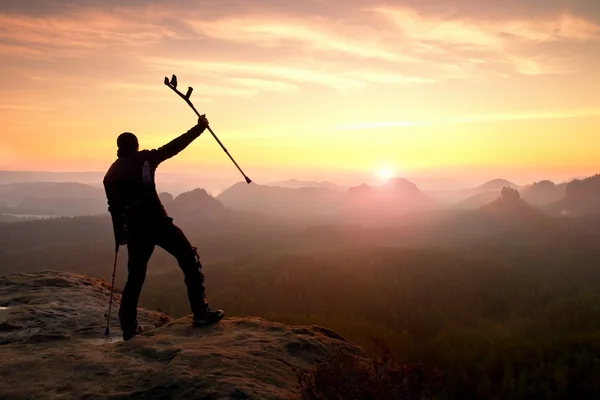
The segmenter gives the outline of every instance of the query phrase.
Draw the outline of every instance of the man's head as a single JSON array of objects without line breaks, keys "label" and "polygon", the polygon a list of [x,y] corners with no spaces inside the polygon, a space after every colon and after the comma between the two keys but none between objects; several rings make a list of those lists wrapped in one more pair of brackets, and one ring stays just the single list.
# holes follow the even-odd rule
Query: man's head
[{"label": "man's head", "polygon": [[118,150],[117,155],[119,157],[123,157],[138,151],[139,145],[137,137],[132,133],[128,132],[124,132],[118,136],[117,141]]}]

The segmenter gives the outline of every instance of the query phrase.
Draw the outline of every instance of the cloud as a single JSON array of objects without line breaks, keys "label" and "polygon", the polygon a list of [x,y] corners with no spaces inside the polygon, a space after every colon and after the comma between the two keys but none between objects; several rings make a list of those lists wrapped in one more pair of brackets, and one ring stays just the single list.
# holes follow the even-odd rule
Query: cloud
[{"label": "cloud", "polygon": [[506,55],[507,58],[516,71],[523,75],[531,75],[535,76],[542,75],[553,75],[573,73],[578,71],[577,67],[571,65],[560,58],[539,56],[527,57]]},{"label": "cloud", "polygon": [[282,15],[267,15],[220,19],[206,24],[205,21],[190,21],[190,25],[194,27],[198,33],[214,38],[266,47],[282,47],[290,45],[300,46],[300,50],[338,53],[360,58],[369,58],[395,62],[414,62],[415,59],[381,45],[382,33],[374,27],[367,25],[347,25],[322,17],[314,17],[302,20]]},{"label": "cloud", "polygon": [[293,90],[298,89],[297,85],[289,83],[290,82],[272,80],[251,78],[230,78],[229,81],[233,83],[254,89],[264,90],[264,91],[287,92]]},{"label": "cloud", "polygon": [[569,45],[600,41],[600,25],[590,20],[563,12],[538,19],[527,19],[520,17],[514,17],[502,19],[476,19],[465,16],[457,17],[454,13],[424,14],[413,8],[384,6],[370,8],[369,11],[391,24],[396,30],[399,40],[415,54],[420,54],[425,60],[429,57],[436,59],[455,59],[459,67],[466,67],[474,63],[511,67],[514,72],[529,75],[575,72],[577,68],[569,64],[570,60],[545,54],[548,48],[543,45]]},{"label": "cloud", "polygon": [[[92,66],[106,77],[118,69],[128,74],[136,68],[136,76],[144,76],[159,70],[184,70],[216,80],[211,86],[213,95],[252,97],[264,92],[288,93],[308,85],[326,86],[342,93],[351,93],[379,85],[417,85],[437,83],[446,80],[477,80],[483,77],[507,77],[515,73],[523,75],[564,74],[579,71],[581,55],[572,55],[577,50],[567,50],[571,45],[593,43],[600,40],[600,25],[583,17],[557,10],[553,16],[547,13],[536,19],[506,14],[496,18],[477,18],[467,12],[459,14],[451,9],[440,11],[419,4],[432,5],[431,1],[401,7],[383,3],[375,7],[368,1],[348,1],[342,9],[327,2],[311,1],[291,5],[256,2],[254,7],[235,1],[216,3],[211,12],[188,1],[166,4],[157,0],[128,2],[126,7],[112,0],[106,2],[74,0],[55,2],[36,0],[37,8],[20,7],[19,2],[10,1],[9,9],[22,11],[0,13],[0,56],[30,61],[31,74],[40,76],[38,60],[69,61],[66,65],[53,65],[67,74],[69,68],[77,71],[77,76],[92,79],[85,65]],[[477,3],[449,1],[450,5]]]},{"label": "cloud", "polygon": [[151,67],[158,70],[178,70],[189,71],[186,76],[191,77],[197,76],[206,79],[207,75],[216,76],[222,78],[280,80],[288,82],[323,85],[336,88],[340,90],[347,90],[360,89],[366,86],[365,82],[354,77],[350,77],[339,74],[334,71],[327,71],[315,69],[248,61],[242,62],[229,62],[197,60],[172,60],[153,57],[148,57],[145,62]]},{"label": "cloud", "polygon": [[430,14],[423,15],[414,9],[403,7],[380,6],[371,9],[371,11],[393,23],[404,38],[424,43],[462,45],[485,49],[503,49],[512,41],[545,42],[570,41],[588,41],[600,39],[600,25],[592,21],[565,13],[560,13],[555,16],[542,19],[525,19],[521,18],[503,19],[473,19],[464,17]]},{"label": "cloud", "polygon": [[522,40],[526,40],[537,42],[582,41],[594,41],[600,39],[600,25],[586,19],[565,13],[560,13],[553,18],[549,18],[540,20],[511,20],[484,24],[488,30],[495,32],[496,35],[506,35],[516,37]]},{"label": "cloud", "polygon": [[[163,102],[164,100],[162,96],[165,92],[165,87],[160,85],[151,85],[139,83],[125,82],[110,82],[98,84],[106,90],[113,90],[117,92],[121,92],[126,91],[130,98],[138,102]],[[208,103],[212,101],[210,97],[213,96],[252,97],[258,93],[258,90],[252,89],[240,88],[233,86],[210,84],[203,84],[201,89],[202,91],[202,96],[193,96],[192,101],[195,103]]]},{"label": "cloud", "polygon": [[101,49],[112,51],[121,47],[137,48],[147,46],[175,36],[175,31],[162,23],[162,14],[150,8],[136,11],[128,9],[117,9],[113,12],[93,10],[82,10],[76,13],[53,16],[47,18],[23,15],[0,14],[0,42],[4,43],[0,49],[15,51],[12,55],[19,55],[33,58],[80,57]]},{"label": "cloud", "polygon": [[51,111],[55,108],[50,105],[45,105],[23,104],[16,104],[12,103],[8,104],[4,103],[0,103],[0,110],[15,111],[32,111],[34,112]]},{"label": "cloud", "polygon": [[352,93],[365,89],[374,84],[400,85],[430,83],[434,80],[380,70],[376,68],[364,68],[352,67],[340,68],[335,65],[327,68],[318,62],[306,61],[271,63],[263,63],[259,61],[229,62],[202,60],[171,60],[153,57],[145,58],[145,64],[157,70],[172,70],[185,71],[187,78],[191,79],[196,76],[204,80],[213,79],[238,87],[250,88],[260,91],[275,91],[286,92],[304,85],[315,85],[331,88],[341,93]]},{"label": "cloud", "polygon": [[392,121],[355,123],[340,125],[335,128],[338,130],[354,130],[384,128],[401,127],[409,127],[429,125],[461,124],[472,123],[509,121],[566,119],[577,118],[591,118],[600,117],[600,109],[595,109],[590,109],[561,110],[547,111],[521,112],[498,114],[484,114],[472,115],[426,120],[412,120]]},{"label": "cloud", "polygon": [[0,43],[0,55],[2,55],[3,59],[7,60],[11,58],[43,59],[46,58],[46,53],[44,50],[20,44],[10,43]]},{"label": "cloud", "polygon": [[[0,54],[31,60],[52,59],[58,61],[64,59],[99,60],[104,71],[111,67],[111,61],[148,69],[142,60],[154,57],[153,64],[163,54],[177,60],[177,54],[185,53],[185,57],[195,49],[202,48],[204,59],[216,61],[191,62],[195,70],[222,75],[225,79],[214,93],[236,96],[253,96],[261,92],[284,92],[297,88],[299,84],[313,84],[332,87],[341,92],[360,90],[377,83],[399,85],[431,82],[431,79],[378,67],[376,63],[361,64],[361,60],[397,63],[419,61],[394,49],[385,47],[379,30],[367,24],[343,24],[324,17],[301,20],[293,16],[256,15],[252,14],[206,18],[204,11],[192,8],[188,12],[176,4],[169,8],[161,8],[154,6],[116,7],[111,10],[98,8],[66,8],[64,13],[45,16],[22,14],[0,14],[0,44]],[[230,62],[225,61],[222,43],[242,45],[246,48],[276,46],[288,51],[272,53],[268,61],[248,51],[226,53],[225,57],[232,58]],[[182,63],[170,63],[178,67]]]},{"label": "cloud", "polygon": [[431,48],[436,46],[436,44],[455,44],[470,45],[488,48],[497,48],[501,46],[502,40],[491,33],[465,21],[446,19],[448,17],[431,15],[423,15],[415,9],[403,7],[380,6],[371,9],[372,12],[386,19],[396,27],[400,38],[406,41],[414,41],[428,45]]}]

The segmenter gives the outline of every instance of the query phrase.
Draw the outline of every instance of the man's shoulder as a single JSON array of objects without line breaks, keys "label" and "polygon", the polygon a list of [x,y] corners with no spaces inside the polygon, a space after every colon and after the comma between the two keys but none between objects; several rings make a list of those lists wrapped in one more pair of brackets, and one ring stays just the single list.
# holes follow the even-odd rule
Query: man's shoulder
[{"label": "man's shoulder", "polygon": [[142,158],[143,159],[147,159],[152,157],[156,151],[157,150],[145,149],[144,149],[137,152],[138,157]]},{"label": "man's shoulder", "polygon": [[105,184],[114,182],[118,180],[121,174],[122,176],[123,171],[128,169],[130,162],[123,158],[116,158],[111,164],[105,173],[103,181]]},{"label": "man's shoulder", "polygon": [[143,167],[146,162],[152,164],[153,155],[151,150],[144,149],[136,152],[125,157],[117,158],[108,169],[104,178],[104,182],[114,182],[127,179]]},{"label": "man's shoulder", "polygon": [[118,159],[114,161],[113,161],[107,170],[104,176],[103,181],[105,183],[106,183],[111,180],[111,176],[112,176],[117,165]]},{"label": "man's shoulder", "polygon": [[137,152],[138,158],[139,156],[138,160],[140,160],[141,164],[145,166],[147,164],[153,167],[154,168],[156,168],[158,163],[158,159],[160,158],[160,154],[158,153],[157,149],[145,149]]}]

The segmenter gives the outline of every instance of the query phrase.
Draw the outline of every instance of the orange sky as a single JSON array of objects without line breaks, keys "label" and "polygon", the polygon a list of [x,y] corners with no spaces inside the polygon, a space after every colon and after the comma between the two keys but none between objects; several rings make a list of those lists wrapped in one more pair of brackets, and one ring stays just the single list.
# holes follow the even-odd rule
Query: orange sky
[{"label": "orange sky", "polygon": [[[527,1],[435,0],[380,1],[365,0],[281,2],[267,1],[81,1],[3,0],[0,4],[0,72],[4,82],[0,87],[0,169],[81,171],[106,169],[115,158],[115,137],[124,130],[137,133],[144,148],[159,146],[190,127],[197,121],[192,111],[161,82],[175,72],[183,89],[194,86],[193,102],[210,118],[213,129],[245,172],[258,181],[291,177],[311,179],[364,179],[385,166],[398,175],[430,174],[465,179],[502,176],[512,179],[559,179],[596,173],[600,142],[600,5],[597,0],[537,0]],[[208,132],[179,156],[165,163],[161,170],[222,174],[224,180],[241,180],[241,176]]]}]

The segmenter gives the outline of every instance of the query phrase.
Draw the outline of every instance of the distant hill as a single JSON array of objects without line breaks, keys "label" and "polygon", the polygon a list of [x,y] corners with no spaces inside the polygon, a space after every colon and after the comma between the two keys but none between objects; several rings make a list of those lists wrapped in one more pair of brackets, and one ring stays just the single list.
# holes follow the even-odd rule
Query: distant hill
[{"label": "distant hill", "polygon": [[[0,170],[0,185],[28,183],[70,183],[75,182],[102,189],[102,182],[105,175],[106,171],[73,172],[18,171],[12,171]],[[202,172],[194,173],[183,173],[160,171],[156,175],[156,180],[157,188],[161,191],[167,191],[173,194],[178,194],[192,190],[197,187],[203,187],[210,191],[220,190],[223,184],[223,178]],[[110,165],[110,163],[106,165],[106,170]]]},{"label": "distant hill", "polygon": [[539,209],[531,205],[521,198],[517,189],[511,188],[504,188],[501,192],[501,196],[494,201],[482,207],[478,211],[479,215],[483,217],[493,226],[494,222],[498,226],[510,227],[511,229],[520,228],[526,231],[550,228],[555,228],[557,225],[551,216],[547,215]]},{"label": "distant hill", "polygon": [[48,182],[52,183],[57,182],[76,182],[83,183],[99,187],[101,186],[103,177],[105,172],[96,171],[84,172],[56,172],[34,171],[12,171],[0,170],[0,185],[5,185],[17,183],[31,183]]},{"label": "distant hill", "polygon": [[279,181],[270,183],[266,186],[271,186],[297,189],[298,188],[306,188],[308,187],[321,188],[339,191],[343,191],[347,190],[347,187],[330,182],[326,181],[306,181],[294,179],[288,179],[290,180]]},{"label": "distant hill", "polygon": [[498,180],[490,181],[471,190],[479,192],[458,203],[456,206],[462,209],[474,209],[482,207],[498,198],[499,193],[505,188],[511,188],[519,191],[521,198],[528,203],[534,205],[544,205],[558,200],[564,196],[566,185],[557,185],[552,182],[547,180],[538,182],[522,187],[505,180],[497,179]]},{"label": "distant hill", "polygon": [[395,198],[400,198],[398,197],[424,199],[431,204],[436,203],[431,199],[422,193],[419,188],[415,184],[408,180],[403,178],[395,178],[390,180],[380,186],[372,186],[365,184],[349,188],[346,192],[348,196],[371,196]]},{"label": "distant hill", "polygon": [[427,192],[427,194],[439,201],[460,209],[476,209],[496,199],[501,190],[505,187],[520,189],[520,186],[504,179],[495,179],[474,187],[457,190],[435,191]]},{"label": "distant hill", "polygon": [[520,186],[509,181],[504,179],[494,179],[478,186],[472,189],[474,191],[479,193],[491,191],[500,191],[506,187],[519,189]]},{"label": "distant hill", "polygon": [[170,205],[174,199],[173,195],[171,193],[167,192],[160,192],[159,194],[159,198],[164,206],[166,207]]},{"label": "distant hill", "polygon": [[524,200],[531,204],[540,205],[545,205],[562,199],[565,195],[567,184],[564,183],[557,185],[553,182],[545,179],[544,181],[536,182],[521,189],[521,195]]},{"label": "distant hill", "polygon": [[520,197],[519,191],[517,189],[505,187],[502,190],[499,197],[494,201],[479,208],[480,212],[489,214],[490,215],[495,214],[505,216],[509,215],[514,216],[518,215],[520,216],[536,214],[540,214],[540,212],[534,208]]},{"label": "distant hill", "polygon": [[379,186],[370,186],[366,184],[348,188],[345,192],[331,189],[314,187],[288,188],[254,184],[239,183],[226,190],[217,197],[226,207],[237,210],[257,212],[291,218],[320,218],[324,220],[335,220],[339,222],[349,222],[357,219],[366,220],[387,215],[401,215],[407,213],[437,209],[439,205],[436,201],[422,193],[415,184],[404,179],[399,178],[390,180],[386,184]]},{"label": "distant hill", "polygon": [[[32,182],[6,185],[0,185],[0,214],[13,215],[54,216],[71,216],[98,215],[108,213],[106,197],[103,189],[93,187],[85,184],[66,182]],[[193,190],[185,192],[174,198],[170,193],[162,192],[158,195],[169,213],[194,219],[209,216],[224,210],[224,206],[203,189],[193,189]]]},{"label": "distant hill", "polygon": [[227,207],[235,210],[256,212],[292,218],[317,217],[330,216],[338,213],[338,209],[345,193],[336,190],[314,187],[290,188],[263,185],[252,183],[239,182],[218,195],[217,199]]},{"label": "distant hill", "polygon": [[419,189],[425,193],[428,192],[439,192],[456,191],[461,190],[469,186],[463,182],[456,179],[451,178],[447,177],[434,177],[412,176],[406,176],[405,178],[411,182],[415,183],[419,188]]},{"label": "distant hill", "polygon": [[574,180],[567,184],[564,198],[548,205],[548,210],[557,215],[572,216],[600,216],[600,174],[580,180]]},{"label": "distant hill", "polygon": [[567,184],[575,180],[583,180],[587,178],[586,176],[576,176],[568,179],[561,183]]},{"label": "distant hill", "polygon": [[389,216],[397,216],[415,212],[420,212],[436,210],[440,208],[440,204],[432,198],[424,194],[414,183],[402,178],[396,178],[390,180],[383,185],[379,186],[370,186],[366,184],[350,188],[346,191],[345,207],[345,211],[365,221],[372,219],[385,218]]},{"label": "distant hill", "polygon": [[103,188],[75,182],[23,182],[0,185],[0,201],[4,205],[0,209],[0,213],[22,215],[45,215],[68,216],[102,214],[107,212],[107,205]]},{"label": "distant hill", "polygon": [[182,193],[171,201],[163,203],[169,214],[175,217],[188,218],[194,219],[199,218],[209,218],[217,214],[225,212],[225,207],[222,203],[212,196],[208,194],[206,190],[198,188],[188,192]]},{"label": "distant hill", "polygon": [[493,190],[494,191],[489,191],[481,193],[476,194],[460,202],[456,205],[458,208],[465,209],[477,209],[486,205],[496,200],[498,196],[499,191]]},{"label": "distant hill", "polygon": [[4,203],[8,206],[17,206],[26,199],[34,197],[41,198],[62,198],[71,197],[76,198],[91,199],[105,196],[103,189],[98,187],[76,182],[23,182],[0,185],[0,202]]},{"label": "distant hill", "polygon": [[521,198],[518,189],[505,187],[500,193],[495,200],[468,213],[461,217],[459,221],[454,222],[455,227],[459,228],[462,234],[469,231],[472,236],[483,235],[488,236],[489,240],[509,240],[521,244],[542,240],[547,237],[551,237],[560,233],[560,226],[554,218],[531,205]]}]

